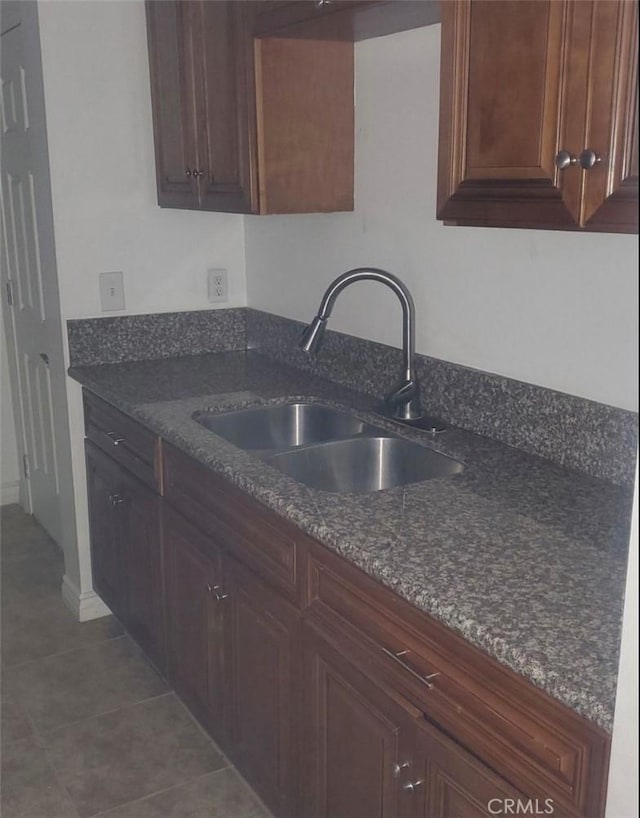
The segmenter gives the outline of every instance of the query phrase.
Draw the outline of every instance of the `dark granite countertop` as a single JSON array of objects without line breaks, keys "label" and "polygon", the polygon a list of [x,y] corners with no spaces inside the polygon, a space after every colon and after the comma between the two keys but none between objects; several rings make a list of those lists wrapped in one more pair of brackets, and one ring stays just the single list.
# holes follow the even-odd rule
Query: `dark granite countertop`
[{"label": "dark granite countertop", "polygon": [[[610,731],[613,719],[632,491],[571,471],[487,438],[453,428],[434,438],[381,418],[371,398],[276,362],[255,352],[229,352],[181,358],[71,368],[70,375],[95,393],[153,429],[170,442],[219,473],[390,588],[579,713]],[[193,411],[204,409],[219,411],[260,403],[285,402],[294,398],[312,399],[355,410],[359,416],[464,461],[465,471],[454,476],[363,495],[327,493],[300,485],[250,453],[240,450],[192,420]]]}]

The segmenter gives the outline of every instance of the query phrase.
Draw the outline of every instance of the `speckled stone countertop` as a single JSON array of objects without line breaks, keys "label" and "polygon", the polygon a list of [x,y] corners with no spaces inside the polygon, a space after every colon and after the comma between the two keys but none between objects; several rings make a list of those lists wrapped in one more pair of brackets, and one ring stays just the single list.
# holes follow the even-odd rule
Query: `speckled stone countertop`
[{"label": "speckled stone countertop", "polygon": [[[571,471],[484,437],[453,428],[434,438],[381,418],[372,399],[251,352],[228,352],[181,358],[71,368],[70,375],[86,387],[162,435],[166,439],[228,479],[375,578],[553,696],[610,732],[612,728],[632,491]],[[466,470],[454,476],[367,494],[332,494],[304,486],[202,427],[191,418],[196,410],[222,411],[255,404],[285,402],[292,399],[316,400],[353,410],[362,418],[464,461]]]}]

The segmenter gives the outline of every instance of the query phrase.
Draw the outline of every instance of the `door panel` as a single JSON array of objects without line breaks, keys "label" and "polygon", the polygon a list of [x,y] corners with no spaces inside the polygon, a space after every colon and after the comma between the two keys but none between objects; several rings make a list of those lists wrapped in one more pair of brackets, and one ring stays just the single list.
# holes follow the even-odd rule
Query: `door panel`
[{"label": "door panel", "polygon": [[199,163],[195,132],[196,123],[193,51],[193,38],[190,20],[191,6],[189,2],[170,2],[166,0],[148,0],[146,6],[157,180],[159,206],[172,207],[199,208],[198,178],[193,173]]},{"label": "door panel", "polygon": [[296,704],[294,665],[296,655],[297,611],[233,559],[226,557],[224,591],[229,595],[219,603],[227,606],[231,673],[230,688],[233,692],[233,739],[235,751],[242,765],[243,772],[268,804],[280,815],[296,815],[294,787],[295,763],[292,734]]},{"label": "door panel", "polygon": [[370,681],[367,669],[358,667],[340,650],[314,625],[307,621],[304,628],[304,712],[306,722],[302,739],[304,750],[304,815],[308,818],[398,818],[398,780],[395,775],[395,765],[403,762],[403,735],[410,727],[410,718],[407,713],[390,694]]},{"label": "door panel", "polygon": [[198,143],[200,151],[199,168],[203,175],[199,177],[201,205],[204,209],[226,210],[234,212],[257,212],[257,187],[251,159],[255,154],[255,130],[254,117],[249,113],[255,111],[255,96],[253,74],[253,51],[246,20],[249,4],[230,2],[206,2],[192,3],[192,22],[195,65],[200,67],[200,82],[196,85],[197,109],[200,113],[198,127]]},{"label": "door panel", "polygon": [[126,625],[132,635],[162,671],[165,667],[165,660],[160,509],[160,498],[137,480],[121,470],[121,493],[125,501],[119,508],[122,521],[122,542],[126,603]]},{"label": "door panel", "polygon": [[19,455],[25,455],[28,464],[26,486],[27,507],[61,546],[74,543],[75,536],[65,373],[52,215],[44,102],[38,47],[37,9],[34,3],[13,4],[16,25],[1,36],[1,106],[0,197],[3,251],[0,255],[0,270],[3,288],[10,283],[13,305],[9,306],[5,293],[2,298],[9,353],[14,409],[18,431]]},{"label": "door panel", "polygon": [[121,534],[118,517],[115,511],[119,495],[119,467],[93,446],[90,442],[85,442],[92,571],[94,588],[113,613],[121,619],[125,619],[124,572],[121,547]]},{"label": "door panel", "polygon": [[164,538],[168,659],[170,677],[177,690],[203,720],[217,740],[224,740],[224,708],[225,702],[223,621],[213,599],[210,589],[221,582],[221,570],[219,554],[210,540],[173,512],[165,508],[164,521]]}]

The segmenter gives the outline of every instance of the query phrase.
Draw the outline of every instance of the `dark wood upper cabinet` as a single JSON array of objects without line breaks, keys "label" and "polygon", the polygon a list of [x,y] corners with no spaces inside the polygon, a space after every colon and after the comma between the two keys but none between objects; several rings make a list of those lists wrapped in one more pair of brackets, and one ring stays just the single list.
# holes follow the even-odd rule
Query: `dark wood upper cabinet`
[{"label": "dark wood upper cabinet", "polygon": [[255,212],[258,208],[254,167],[255,139],[252,46],[246,20],[249,7],[246,3],[197,0],[178,2],[155,0],[146,4],[154,129],[158,199],[160,206],[243,212]]},{"label": "dark wood upper cabinet", "polygon": [[440,22],[440,3],[436,0],[302,0],[287,2],[268,1],[255,3],[256,11],[253,29],[255,36],[290,37],[308,39],[357,41],[398,32]]},{"label": "dark wood upper cabinet", "polygon": [[460,224],[605,230],[615,232],[637,232],[637,3],[633,0],[504,0],[460,0],[442,5],[442,34],[438,218]]},{"label": "dark wood upper cabinet", "polygon": [[254,3],[229,0],[147,0],[146,7],[158,197],[159,206],[247,213],[299,213],[353,210],[353,43],[314,41],[301,50],[298,41],[283,39],[253,41]]}]

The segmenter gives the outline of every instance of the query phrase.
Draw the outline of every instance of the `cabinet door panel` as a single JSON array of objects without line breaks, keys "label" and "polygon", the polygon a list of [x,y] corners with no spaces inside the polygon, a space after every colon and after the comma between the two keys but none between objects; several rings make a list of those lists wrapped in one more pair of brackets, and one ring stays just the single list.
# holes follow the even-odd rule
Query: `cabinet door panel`
[{"label": "cabinet door panel", "polygon": [[295,763],[292,732],[296,702],[293,666],[296,649],[297,611],[234,560],[225,559],[225,577],[224,590],[229,596],[221,603],[227,606],[226,621],[230,629],[229,640],[231,675],[230,687],[233,692],[233,742],[236,755],[244,773],[277,815],[298,814],[293,808],[294,798]]},{"label": "cabinet door panel", "polygon": [[199,148],[200,200],[201,208],[239,212],[257,212],[257,191],[255,175],[252,170],[252,158],[255,154],[255,125],[250,113],[255,110],[252,43],[247,26],[247,4],[235,2],[209,2],[205,0],[192,4],[192,27],[195,52],[195,64],[200,68],[196,88],[198,117],[197,134]]},{"label": "cabinet door panel", "polygon": [[126,626],[152,660],[164,671],[165,665],[165,654],[160,513],[160,498],[135,479],[123,471],[121,477],[121,493],[125,500],[120,512],[122,516],[122,545],[126,601]]},{"label": "cabinet door panel", "polygon": [[394,773],[394,766],[402,761],[402,735],[409,723],[409,716],[390,694],[369,681],[366,668],[359,668],[307,621],[303,632],[304,644],[304,712],[306,721],[302,741],[305,768],[303,814],[309,818],[395,818],[398,814],[398,781]]},{"label": "cabinet door panel", "polygon": [[494,0],[462,0],[458,3],[444,3],[442,9],[443,21],[438,216],[443,219],[480,219],[509,222],[528,219],[570,226],[576,223],[577,215],[563,198],[564,178],[554,165],[562,128],[562,85],[565,80],[565,59],[564,44],[569,18],[569,4],[552,0],[507,3]]},{"label": "cabinet door panel", "polygon": [[147,0],[146,7],[154,133],[158,200],[159,206],[170,207],[198,208],[198,178],[192,174],[198,164],[195,125],[196,120],[192,29],[190,23],[191,6],[189,2],[178,3],[165,0]]},{"label": "cabinet door panel", "polygon": [[124,619],[125,612],[123,584],[124,584],[119,520],[115,512],[118,499],[120,470],[116,464],[103,454],[91,442],[85,441],[92,571],[94,589],[117,617]]},{"label": "cabinet door panel", "polygon": [[166,511],[164,517],[164,543],[165,549],[168,649],[170,677],[177,690],[204,721],[218,739],[224,739],[223,718],[225,697],[222,624],[209,589],[220,582],[221,573],[219,556],[211,542],[186,522],[170,511]]},{"label": "cabinet door panel", "polygon": [[582,222],[592,228],[638,230],[638,4],[633,0],[598,0],[589,5],[590,40],[589,59],[590,90],[585,118],[586,124],[582,145],[598,154],[601,161],[590,169],[583,172],[583,201]]}]

